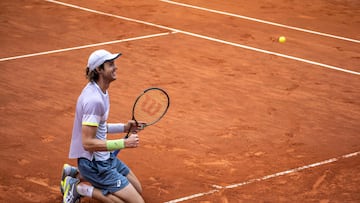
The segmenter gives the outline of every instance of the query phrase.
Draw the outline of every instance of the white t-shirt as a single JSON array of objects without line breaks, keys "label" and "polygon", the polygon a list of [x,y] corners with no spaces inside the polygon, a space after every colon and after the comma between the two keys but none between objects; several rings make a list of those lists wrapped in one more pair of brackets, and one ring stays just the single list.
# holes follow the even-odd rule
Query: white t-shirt
[{"label": "white t-shirt", "polygon": [[107,121],[110,107],[109,98],[108,92],[103,93],[99,86],[94,82],[89,82],[83,90],[79,97],[77,102],[74,122],[73,126],[72,137],[70,146],[69,159],[75,159],[83,157],[92,160],[101,161],[109,159],[111,153],[107,151],[103,151],[91,152],[87,151],[83,148],[82,139],[82,126],[84,125],[97,127],[96,138],[102,140],[106,140],[107,136]]}]

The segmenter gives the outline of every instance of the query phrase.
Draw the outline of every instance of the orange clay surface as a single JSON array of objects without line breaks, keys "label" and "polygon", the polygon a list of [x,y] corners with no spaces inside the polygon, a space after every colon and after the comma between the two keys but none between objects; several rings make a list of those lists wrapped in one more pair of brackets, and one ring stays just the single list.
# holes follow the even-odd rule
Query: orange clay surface
[{"label": "orange clay surface", "polygon": [[[67,159],[76,101],[80,92],[87,82],[84,76],[88,55],[99,48],[124,54],[117,60],[118,78],[110,87],[111,107],[109,122],[125,122],[130,119],[132,103],[138,94],[147,87],[156,86],[167,89],[172,101],[168,114],[157,124],[141,132],[141,146],[136,149],[123,150],[119,155],[137,175],[143,186],[143,198],[150,203],[158,203],[207,192],[219,188],[214,193],[186,200],[184,202],[218,203],[257,202],[360,202],[360,155],[338,159],[334,162],[227,189],[218,187],[240,183],[360,151],[360,10],[360,2],[356,0],[308,0],[300,1],[278,0],[227,1],[213,0],[178,0],[181,2],[201,7],[250,17],[357,40],[349,41],[262,23],[222,14],[171,4],[156,0],[64,0],[64,2],[115,15],[108,16],[41,0],[0,1],[0,113],[0,202],[62,202],[59,186],[61,169],[65,162],[76,166],[76,161]],[[354,71],[349,73],[249,49],[240,46],[256,48]],[[122,39],[132,39],[111,44],[68,50],[59,50]],[[7,58],[55,50],[60,52],[17,58]],[[132,38],[160,33],[165,35],[143,39]],[[121,16],[167,27],[132,21],[115,16]],[[288,39],[285,43],[277,43],[277,38],[283,35]],[[98,202],[83,197],[82,202]],[[124,135],[113,135],[109,138],[118,138]]]}]

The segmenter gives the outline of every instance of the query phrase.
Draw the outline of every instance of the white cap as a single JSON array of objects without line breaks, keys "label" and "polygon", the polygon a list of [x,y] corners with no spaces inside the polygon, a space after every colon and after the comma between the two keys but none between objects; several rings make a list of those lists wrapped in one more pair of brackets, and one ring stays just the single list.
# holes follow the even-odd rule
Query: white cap
[{"label": "white cap", "polygon": [[89,57],[88,62],[88,66],[87,66],[89,69],[91,71],[95,69],[104,63],[108,61],[110,61],[114,60],[120,56],[121,54],[122,53],[113,54],[107,51],[102,49],[103,50],[97,50],[92,53]]}]

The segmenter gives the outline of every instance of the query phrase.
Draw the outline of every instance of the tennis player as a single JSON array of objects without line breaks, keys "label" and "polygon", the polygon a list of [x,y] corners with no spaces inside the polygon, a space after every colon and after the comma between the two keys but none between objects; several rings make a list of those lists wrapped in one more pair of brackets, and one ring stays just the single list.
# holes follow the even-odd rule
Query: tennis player
[{"label": "tennis player", "polygon": [[[86,69],[86,75],[89,81],[79,96],[77,103],[69,155],[69,159],[77,159],[78,168],[65,164],[63,168],[61,184],[61,189],[63,193],[63,203],[70,203],[79,202],[81,196],[90,197],[105,202],[117,202],[140,203],[145,202],[141,196],[142,190],[141,185],[138,179],[125,163],[120,160],[112,153],[114,150],[128,148],[136,148],[139,144],[139,138],[136,132],[140,131],[140,126],[136,126],[134,121],[130,121],[126,124],[120,123],[107,123],[110,105],[108,89],[111,82],[115,81],[117,77],[117,67],[114,62],[122,53],[113,54],[105,50],[97,50],[90,55],[88,61],[88,65]],[[107,133],[120,133],[130,131],[135,132],[125,139],[107,140]],[[80,177],[91,184],[90,185],[80,181]]]}]

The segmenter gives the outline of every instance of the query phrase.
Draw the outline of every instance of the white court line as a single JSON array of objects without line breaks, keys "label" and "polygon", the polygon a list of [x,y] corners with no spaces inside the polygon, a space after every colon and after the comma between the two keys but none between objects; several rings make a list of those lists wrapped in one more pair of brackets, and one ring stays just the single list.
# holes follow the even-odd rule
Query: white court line
[{"label": "white court line", "polygon": [[54,0],[44,0],[52,3],[59,4],[65,6],[74,8],[94,13],[103,15],[120,19],[124,20],[141,24],[143,24],[159,28],[167,30],[170,30],[176,32],[180,31],[169,27],[156,24],[144,21],[131,18],[129,18],[122,16],[112,14],[95,10],[79,6],[72,4],[62,2]]},{"label": "white court line", "polygon": [[3,61],[7,61],[17,59],[30,57],[44,55],[62,52],[74,50],[82,49],[86,48],[99,46],[112,44],[117,43],[125,42],[130,41],[144,39],[149,38],[162,36],[174,33],[176,32],[170,32],[172,33],[167,32],[165,33],[161,33],[143,36],[136,37],[132,38],[117,40],[99,43],[87,45],[80,46],[68,48],[61,49],[49,51],[35,53],[31,54],[16,56],[4,58],[0,58],[0,62]]},{"label": "white court line", "polygon": [[321,63],[308,60],[297,57],[287,55],[275,52],[265,50],[256,48],[227,41],[210,37],[181,30],[169,27],[148,22],[116,15],[103,12],[91,9],[86,8],[71,4],[65,3],[59,1],[53,0],[44,0],[46,1],[57,4],[82,10],[94,13],[108,16],[129,21],[147,25],[176,32],[196,37],[225,44],[234,46],[246,49],[263,53],[283,57],[289,59],[294,60],[319,66],[334,70],[340,71],[356,75],[360,75],[360,72],[353,71],[338,67]]},{"label": "white court line", "polygon": [[254,18],[235,14],[227,12],[220,11],[206,8],[196,6],[188,4],[176,2],[171,0],[160,0],[160,1],[185,7],[201,10],[214,13],[230,16],[244,19],[248,20],[262,23],[286,28],[295,30],[319,35],[348,41],[358,43],[360,43],[360,40],[353,39],[334,35],[325,33],[317,32],[318,31],[309,30],[297,27],[291,26],[286,25],[272,22]]},{"label": "white court line", "polygon": [[256,48],[231,42],[226,41],[214,38],[201,35],[183,31],[179,31],[179,32],[193,36],[200,38],[206,39],[211,41],[215,41],[221,43],[230,45],[243,48],[246,49],[255,51],[271,55],[275,55],[281,57],[298,61],[306,63],[323,67],[352,74],[356,75],[360,75],[360,72],[358,72],[342,68],[317,62],[315,62],[310,60],[304,59],[297,57],[279,53]]},{"label": "white court line", "polygon": [[215,188],[218,188],[207,192],[199,193],[184,197],[172,200],[165,202],[166,203],[175,203],[185,201],[196,198],[202,196],[214,193],[219,191],[222,189],[228,189],[235,188],[250,184],[256,182],[258,182],[285,175],[301,171],[307,169],[312,168],[331,163],[336,162],[340,160],[360,155],[360,151],[359,151],[352,153],[340,156],[341,157],[334,158],[311,164],[280,172],[269,175],[264,176],[260,178],[253,179],[239,183],[226,186],[222,186],[214,185]]}]

